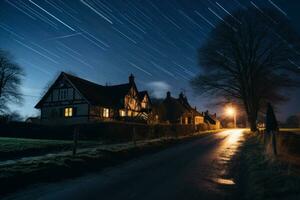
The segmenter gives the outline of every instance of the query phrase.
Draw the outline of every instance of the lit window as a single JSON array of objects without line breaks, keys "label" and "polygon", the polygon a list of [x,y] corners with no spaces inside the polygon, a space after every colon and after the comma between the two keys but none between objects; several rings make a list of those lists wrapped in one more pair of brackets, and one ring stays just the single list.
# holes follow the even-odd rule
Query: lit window
[{"label": "lit window", "polygon": [[144,102],[141,103],[142,108],[146,108],[146,103]]},{"label": "lit window", "polygon": [[129,110],[128,109],[127,116],[132,116],[132,112],[133,111]]},{"label": "lit window", "polygon": [[185,120],[185,124],[188,124],[188,117],[186,117]]},{"label": "lit window", "polygon": [[124,110],[120,110],[119,113],[121,117],[124,117],[126,114]]},{"label": "lit window", "polygon": [[109,109],[107,108],[103,108],[103,117],[108,118],[109,116]]},{"label": "lit window", "polygon": [[199,116],[196,116],[195,119],[195,123],[196,125],[202,123],[203,123],[203,118]]},{"label": "lit window", "polygon": [[65,108],[64,111],[64,116],[67,117],[72,117],[73,115],[73,108]]}]

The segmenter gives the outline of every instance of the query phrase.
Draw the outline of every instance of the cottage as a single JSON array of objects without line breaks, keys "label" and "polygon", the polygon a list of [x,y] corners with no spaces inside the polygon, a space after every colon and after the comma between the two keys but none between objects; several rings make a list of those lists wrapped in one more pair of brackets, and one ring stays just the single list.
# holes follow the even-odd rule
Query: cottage
[{"label": "cottage", "polygon": [[216,113],[212,114],[210,114],[208,110],[205,112],[204,113],[204,119],[205,123],[206,123],[211,127],[214,129],[219,129],[221,128],[221,124],[219,120],[218,121]]},{"label": "cottage", "polygon": [[203,123],[204,123],[204,118],[202,114],[198,112],[196,108],[192,108],[188,102],[187,98],[186,97],[183,93],[180,93],[178,98],[176,98],[172,97],[170,92],[167,92],[167,95],[165,99],[154,106],[153,107],[152,118],[154,122],[168,123],[175,124],[192,124],[197,125]]},{"label": "cottage", "polygon": [[73,124],[99,121],[116,120],[141,120],[146,121],[151,108],[151,102],[147,91],[138,92],[132,73],[129,77],[129,82],[124,84],[108,86],[103,86],[75,76],[62,72],[51,87],[49,89],[35,107],[41,111],[41,123],[50,124]]}]

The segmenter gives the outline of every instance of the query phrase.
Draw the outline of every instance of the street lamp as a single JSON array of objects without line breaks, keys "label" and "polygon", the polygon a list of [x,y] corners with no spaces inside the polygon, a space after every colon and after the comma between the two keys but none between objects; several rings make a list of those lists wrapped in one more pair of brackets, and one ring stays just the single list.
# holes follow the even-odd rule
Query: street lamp
[{"label": "street lamp", "polygon": [[236,109],[234,107],[230,106],[229,105],[226,109],[226,112],[228,116],[233,116],[234,124],[234,128],[236,128]]}]

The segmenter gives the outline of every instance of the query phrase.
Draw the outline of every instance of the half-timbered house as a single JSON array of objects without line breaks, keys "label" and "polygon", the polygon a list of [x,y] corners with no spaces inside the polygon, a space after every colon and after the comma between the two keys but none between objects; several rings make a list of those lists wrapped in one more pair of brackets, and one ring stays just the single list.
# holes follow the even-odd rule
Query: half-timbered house
[{"label": "half-timbered house", "polygon": [[71,124],[92,122],[110,120],[134,119],[147,120],[147,116],[150,111],[151,107],[150,99],[146,91],[139,92],[135,83],[133,74],[129,76],[129,82],[124,84],[108,86],[103,86],[75,76],[62,72],[51,87],[49,89],[35,107],[41,111],[41,123],[48,124]]}]

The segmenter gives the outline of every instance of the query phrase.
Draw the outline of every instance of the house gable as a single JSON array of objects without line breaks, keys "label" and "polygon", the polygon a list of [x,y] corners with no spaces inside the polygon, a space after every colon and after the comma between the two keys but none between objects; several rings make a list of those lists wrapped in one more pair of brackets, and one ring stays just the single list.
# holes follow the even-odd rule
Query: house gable
[{"label": "house gable", "polygon": [[62,73],[59,76],[44,95],[40,101],[36,104],[35,108],[41,108],[47,106],[53,106],[66,104],[71,104],[88,103],[88,102],[85,98],[65,75],[66,74]]},{"label": "house gable", "polygon": [[125,95],[124,100],[124,108],[129,110],[140,111],[141,105],[140,107],[140,102],[138,94],[138,91],[135,85],[136,84],[132,84],[127,94]]},{"label": "house gable", "polygon": [[151,101],[147,91],[143,91],[139,92],[139,97],[141,104],[141,108],[144,109],[150,109],[151,107]]}]

